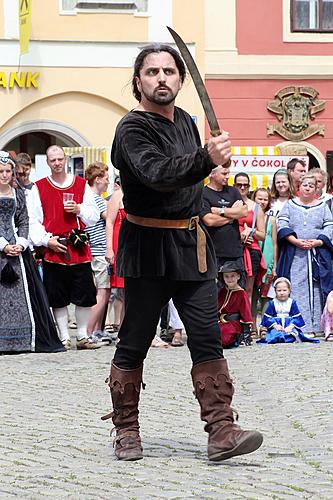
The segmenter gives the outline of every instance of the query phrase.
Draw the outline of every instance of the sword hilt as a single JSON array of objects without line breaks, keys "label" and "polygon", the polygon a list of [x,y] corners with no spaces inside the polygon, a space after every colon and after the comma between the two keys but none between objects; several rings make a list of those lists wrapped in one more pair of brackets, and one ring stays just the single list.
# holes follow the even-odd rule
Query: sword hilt
[{"label": "sword hilt", "polygon": [[[222,132],[218,129],[214,129],[216,130],[211,130],[211,132],[210,132],[212,137],[216,137],[222,134]],[[231,164],[231,160],[229,159],[224,165],[223,163],[223,167],[226,168],[230,168]]]}]

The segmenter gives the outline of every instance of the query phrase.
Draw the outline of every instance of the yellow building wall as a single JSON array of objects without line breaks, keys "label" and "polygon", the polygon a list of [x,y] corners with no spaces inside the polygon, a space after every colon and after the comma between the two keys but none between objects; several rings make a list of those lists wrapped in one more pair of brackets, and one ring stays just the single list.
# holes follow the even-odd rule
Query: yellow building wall
[{"label": "yellow building wall", "polygon": [[3,10],[4,9],[0,8],[0,39],[4,37],[4,23]]},{"label": "yellow building wall", "polygon": [[[0,120],[0,136],[12,128],[27,121],[47,120],[63,123],[77,130],[94,146],[111,144],[116,125],[122,116],[137,105],[131,90],[132,67],[124,68],[95,68],[33,67],[21,66],[20,71],[40,71],[38,79],[39,88],[21,89],[17,88],[9,89],[0,88],[1,115]],[[59,0],[33,0],[31,35],[31,40],[56,40],[69,41],[86,40],[128,42],[135,41],[139,47],[147,43],[148,39],[147,17],[137,17],[132,14],[80,14],[72,16],[59,15]],[[204,75],[204,0],[173,0],[173,26],[187,43],[195,43],[196,59],[203,78]],[[191,79],[187,78],[175,103],[186,110],[193,116],[197,116],[197,123],[202,139],[204,136],[204,115],[202,107]],[[16,61],[12,67],[0,67],[0,71],[8,75],[12,71],[17,71]],[[0,9],[0,30],[2,19],[2,9]],[[161,18],[162,29],[166,20]]]},{"label": "yellow building wall", "polygon": [[75,15],[60,15],[59,10],[59,0],[33,0],[32,12],[31,35],[31,39],[36,40],[60,40],[83,41],[113,41],[117,42],[128,41],[136,42],[147,38],[147,17],[141,16],[137,16],[132,13],[124,13],[118,14],[110,12],[97,13],[79,12]]},{"label": "yellow building wall", "polygon": [[[197,0],[194,2],[191,0],[173,0],[173,27],[186,43],[195,43],[195,60],[204,81],[205,78],[205,25],[204,27],[205,0]],[[203,109],[195,88],[189,75],[177,100],[177,104],[187,110],[191,115],[195,115],[198,119],[197,124],[202,140],[204,140],[204,133],[205,117]]]}]

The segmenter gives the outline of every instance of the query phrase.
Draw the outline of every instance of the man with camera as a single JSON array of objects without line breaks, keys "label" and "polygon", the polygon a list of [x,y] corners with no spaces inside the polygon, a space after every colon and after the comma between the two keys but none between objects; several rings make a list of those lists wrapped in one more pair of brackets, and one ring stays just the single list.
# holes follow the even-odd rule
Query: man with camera
[{"label": "man with camera", "polygon": [[91,191],[85,180],[80,177],[66,173],[66,158],[63,149],[57,145],[49,146],[46,152],[47,163],[51,170],[51,175],[36,182],[28,197],[29,223],[29,234],[34,245],[44,247],[43,269],[44,283],[50,304],[58,327],[60,339],[67,350],[71,348],[71,342],[68,330],[68,313],[67,306],[72,302],[75,306],[75,314],[77,326],[77,340],[76,345],[78,349],[94,349],[101,346],[91,341],[87,334],[87,327],[91,307],[96,304],[96,289],[94,283],[91,266],[92,257],[87,236],[84,231],[85,226],[95,224],[100,216]]}]

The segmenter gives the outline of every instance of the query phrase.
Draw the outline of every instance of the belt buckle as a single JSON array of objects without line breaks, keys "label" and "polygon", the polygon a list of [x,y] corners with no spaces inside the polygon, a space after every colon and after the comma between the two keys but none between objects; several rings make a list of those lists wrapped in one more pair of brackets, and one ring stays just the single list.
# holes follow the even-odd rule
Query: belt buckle
[{"label": "belt buckle", "polygon": [[198,222],[199,217],[198,216],[194,216],[189,219],[189,221],[188,230],[192,231],[192,230],[196,229],[196,226]]},{"label": "belt buckle", "polygon": [[220,321],[223,325],[224,324],[228,322],[225,320],[226,313],[222,313],[220,316]]}]

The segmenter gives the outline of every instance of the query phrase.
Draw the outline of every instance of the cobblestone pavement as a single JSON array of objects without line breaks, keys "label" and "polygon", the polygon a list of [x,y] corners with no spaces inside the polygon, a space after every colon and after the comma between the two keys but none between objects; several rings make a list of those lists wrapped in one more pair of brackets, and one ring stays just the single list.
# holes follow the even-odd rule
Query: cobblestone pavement
[{"label": "cobblestone pavement", "polygon": [[187,348],[151,349],[145,367],[146,388],[141,397],[141,426],[145,457],[142,461],[122,463],[115,459],[109,434],[111,421],[101,422],[100,416],[110,411],[109,393],[104,383],[115,347],[105,347],[96,351],[72,351],[65,353],[0,356],[1,385],[0,428],[0,498],[115,499],[193,498],[204,499],[280,499],[303,498],[333,499],[332,345],[321,341],[320,345],[291,345],[243,347],[226,353],[236,388],[234,404],[240,414],[240,422],[243,427],[261,429],[265,436],[264,444],[256,453],[231,459],[218,465],[209,463],[206,457],[206,439],[197,404],[193,396],[189,371],[191,366]]}]

